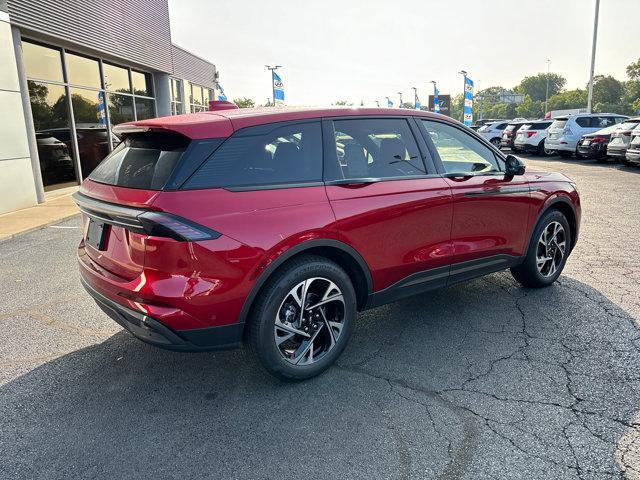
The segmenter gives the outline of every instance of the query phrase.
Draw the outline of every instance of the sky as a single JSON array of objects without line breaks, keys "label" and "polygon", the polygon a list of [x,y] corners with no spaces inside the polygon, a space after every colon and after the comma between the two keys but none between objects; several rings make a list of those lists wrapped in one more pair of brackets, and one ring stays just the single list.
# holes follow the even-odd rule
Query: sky
[{"label": "sky", "polygon": [[[283,65],[279,72],[285,87],[287,105],[328,105],[342,99],[356,104],[374,105],[377,99],[383,106],[387,95],[397,104],[398,92],[403,92],[403,101],[413,101],[412,87],[416,87],[424,105],[433,90],[431,79],[436,81],[441,94],[461,94],[464,82],[458,72],[463,68],[476,83],[476,90],[498,85],[508,88],[515,87],[523,77],[546,71],[549,58],[551,70],[567,78],[567,88],[583,88],[588,83],[595,0],[231,0],[169,0],[173,42],[214,63],[220,73],[220,80],[229,98],[250,97],[259,105],[271,97],[271,77],[264,65]],[[626,80],[625,66],[640,58],[640,0],[601,0],[595,74],[609,74],[621,80]]]}]

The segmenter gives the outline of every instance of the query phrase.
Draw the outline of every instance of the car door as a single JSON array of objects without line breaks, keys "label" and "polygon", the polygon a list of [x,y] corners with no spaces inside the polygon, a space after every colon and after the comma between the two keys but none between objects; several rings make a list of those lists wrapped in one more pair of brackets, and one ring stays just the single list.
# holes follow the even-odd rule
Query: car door
[{"label": "car door", "polygon": [[442,121],[422,119],[420,123],[428,146],[432,149],[436,166],[452,190],[454,209],[451,239],[453,248],[453,258],[450,281],[462,280],[479,274],[502,269],[515,264],[524,253],[527,244],[529,228],[530,193],[527,179],[524,175],[505,176],[504,159],[501,154],[461,127]]},{"label": "car door", "polygon": [[325,179],[326,191],[336,218],[337,229],[342,239],[360,253],[371,270],[375,295],[373,304],[382,303],[403,296],[446,284],[452,253],[450,234],[453,209],[451,189],[445,180],[436,171],[418,127],[410,118],[398,117],[377,118],[363,117],[351,117],[323,121],[323,133],[325,140]]}]

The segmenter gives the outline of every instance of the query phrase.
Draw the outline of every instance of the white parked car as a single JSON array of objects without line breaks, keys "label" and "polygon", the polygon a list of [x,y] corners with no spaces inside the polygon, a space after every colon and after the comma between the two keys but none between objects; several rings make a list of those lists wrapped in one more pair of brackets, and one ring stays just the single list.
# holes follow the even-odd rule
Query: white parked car
[{"label": "white parked car", "polygon": [[494,145],[499,148],[501,138],[503,131],[510,122],[506,120],[498,121],[486,124],[478,129],[477,132],[481,135],[488,141]]},{"label": "white parked car", "polygon": [[536,120],[525,124],[517,131],[514,143],[515,150],[541,155],[545,155],[545,140],[548,133],[548,129],[554,121],[546,118],[540,120]]},{"label": "white parked car", "polygon": [[582,114],[559,117],[555,119],[549,128],[547,137],[545,140],[545,149],[548,151],[555,151],[561,156],[566,158],[570,157],[576,152],[577,144],[582,136],[612,125],[621,123],[629,117],[610,113],[599,113],[597,114]]}]

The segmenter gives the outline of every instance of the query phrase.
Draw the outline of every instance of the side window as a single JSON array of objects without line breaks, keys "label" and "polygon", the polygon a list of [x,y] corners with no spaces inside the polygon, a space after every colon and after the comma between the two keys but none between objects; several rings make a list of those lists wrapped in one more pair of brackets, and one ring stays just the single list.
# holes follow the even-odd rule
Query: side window
[{"label": "side window", "polygon": [[493,151],[478,140],[467,133],[453,126],[428,120],[421,120],[438,153],[443,164],[446,173],[467,173],[472,174],[498,172],[503,170]]},{"label": "side window", "polygon": [[322,181],[322,140],[320,122],[311,122],[283,126],[267,125],[248,127],[238,131],[223,143],[215,152],[185,184],[183,188],[190,189],[224,187],[262,186]]},{"label": "side window", "polygon": [[426,175],[426,171],[413,134],[406,120],[402,119],[354,119],[333,121],[335,134],[335,144],[341,178],[391,178]]},{"label": "side window", "polygon": [[616,123],[614,117],[606,117],[602,116],[604,117],[593,117],[593,121],[592,126],[595,127],[599,128],[603,128],[614,125]]},{"label": "side window", "polygon": [[496,130],[504,130],[507,126],[509,124],[505,123],[502,123],[496,126],[495,127]]},{"label": "side window", "polygon": [[577,124],[578,125],[583,128],[588,128],[592,126],[598,126],[594,124],[596,123],[592,123],[592,119],[588,117],[579,117],[575,120]]}]

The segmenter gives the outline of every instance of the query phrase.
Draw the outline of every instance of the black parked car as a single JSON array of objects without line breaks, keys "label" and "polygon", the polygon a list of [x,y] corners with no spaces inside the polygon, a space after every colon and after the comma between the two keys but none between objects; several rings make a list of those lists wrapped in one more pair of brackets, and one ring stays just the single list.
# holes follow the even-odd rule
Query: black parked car
[{"label": "black parked car", "polygon": [[620,124],[615,124],[592,133],[583,135],[578,142],[576,153],[578,158],[586,158],[595,159],[600,162],[606,161],[607,155],[607,146],[611,138],[611,136],[620,126]]}]

